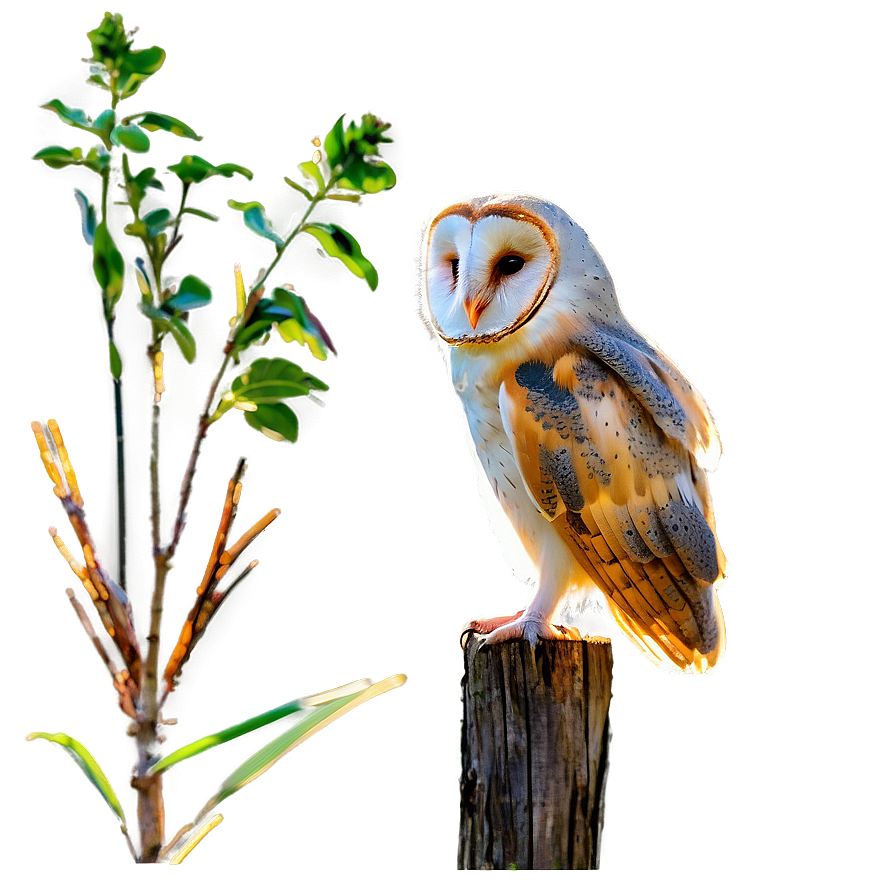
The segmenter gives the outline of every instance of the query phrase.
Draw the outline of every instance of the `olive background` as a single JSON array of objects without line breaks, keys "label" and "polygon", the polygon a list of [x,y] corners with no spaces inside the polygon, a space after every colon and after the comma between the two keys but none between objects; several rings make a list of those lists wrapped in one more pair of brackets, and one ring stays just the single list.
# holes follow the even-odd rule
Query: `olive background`
[{"label": "olive background", "polygon": [[[218,224],[191,218],[169,273],[199,275],[213,286],[214,303],[191,317],[200,357],[189,367],[169,348],[162,416],[163,532],[169,530],[194,427],[233,311],[232,263],[251,275],[271,258],[270,244],[246,230],[226,199],[260,200],[281,232],[303,203],[284,183],[338,116],[373,112],[394,123],[386,156],[399,176],[395,190],[322,211],[354,234],[381,274],[375,294],[309,241],[296,241],[275,277],[294,284],[330,331],[340,354],[322,365],[294,346],[268,345],[329,382],[324,408],[296,401],[302,428],[297,445],[271,443],[232,413],[213,427],[202,454],[186,530],[169,583],[161,653],[167,657],[204,569],[228,479],[240,454],[250,458],[237,529],[276,506],[284,513],[250,551],[261,565],[217,617],[165,709],[181,721],[168,731],[171,749],[295,697],[358,678],[407,673],[409,682],[329,727],[221,807],[226,820],[187,861],[169,886],[412,892],[545,887],[544,879],[455,878],[462,659],[457,636],[468,618],[516,611],[527,601],[529,570],[490,495],[483,501],[467,432],[440,350],[419,320],[419,246],[428,218],[455,200],[498,191],[530,192],[554,200],[585,228],[613,275],[624,313],[680,364],[714,410],[725,453],[710,480],[730,574],[720,593],[729,633],[726,658],[701,678],[662,672],[643,659],[599,611],[586,614],[584,628],[614,637],[613,731],[601,871],[592,886],[606,893],[870,890],[882,881],[893,792],[889,760],[892,504],[893,161],[891,12],[885,3],[530,3],[346,3],[117,3],[128,27],[141,26],[134,46],[164,46],[167,63],[121,110],[174,114],[206,137],[199,145],[156,131],[147,162],[162,170],[188,152],[252,168],[254,181],[216,179],[196,189],[191,201],[222,216]],[[28,422],[57,417],[76,468],[100,554],[114,568],[114,465],[111,397],[101,313],[72,188],[97,192],[98,178],[29,161],[46,144],[88,145],[39,105],[53,98],[99,113],[106,95],[86,85],[87,32],[105,9],[52,1],[7,12],[3,78],[7,126],[3,140],[4,580],[3,838],[7,867],[21,867],[38,889],[90,879],[99,887],[149,888],[149,878],[124,876],[129,857],[109,811],[61,750],[23,740],[29,730],[64,731],[86,743],[108,773],[135,827],[128,779],[133,753],[107,677],[69,609],[63,589],[76,583],[44,532],[68,527],[38,459]],[[148,332],[129,278],[117,330],[126,365],[130,593],[144,634],[150,594],[148,459],[151,379],[143,354]],[[169,833],[189,819],[250,748],[239,740],[174,769],[165,781]]]}]

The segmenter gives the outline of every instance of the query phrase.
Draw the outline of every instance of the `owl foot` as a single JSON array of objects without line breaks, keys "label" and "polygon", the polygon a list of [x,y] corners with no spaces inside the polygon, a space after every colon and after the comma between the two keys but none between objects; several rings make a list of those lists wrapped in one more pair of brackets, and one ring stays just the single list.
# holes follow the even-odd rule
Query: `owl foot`
[{"label": "owl foot", "polygon": [[539,638],[543,640],[579,640],[581,636],[576,629],[558,625],[552,625],[542,618],[534,616],[521,615],[520,617],[493,630],[484,639],[486,644],[494,644],[509,640],[524,639],[534,646]]},{"label": "owl foot", "polygon": [[522,610],[513,615],[472,620],[463,629],[460,636],[460,644],[462,648],[466,647],[469,637],[481,636],[489,633],[500,627],[517,619],[524,615]]}]

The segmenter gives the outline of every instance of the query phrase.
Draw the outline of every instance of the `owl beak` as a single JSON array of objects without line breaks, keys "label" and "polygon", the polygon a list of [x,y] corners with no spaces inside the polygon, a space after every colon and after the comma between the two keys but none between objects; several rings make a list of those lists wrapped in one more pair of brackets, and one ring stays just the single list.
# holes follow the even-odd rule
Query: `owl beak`
[{"label": "owl beak", "polygon": [[488,300],[480,296],[473,295],[464,299],[463,306],[472,327],[475,330],[481,316],[488,304]]}]

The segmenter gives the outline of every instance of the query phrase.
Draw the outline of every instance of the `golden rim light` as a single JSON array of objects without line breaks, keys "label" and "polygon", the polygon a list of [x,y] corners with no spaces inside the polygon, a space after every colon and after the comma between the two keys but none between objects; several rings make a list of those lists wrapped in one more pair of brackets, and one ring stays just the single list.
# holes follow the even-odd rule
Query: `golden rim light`
[{"label": "golden rim light", "polygon": [[539,287],[536,291],[530,304],[514,322],[497,332],[456,337],[449,336],[444,333],[435,317],[431,315],[433,325],[440,338],[451,345],[472,343],[483,344],[498,341],[521,327],[532,317],[544,301],[556,278],[560,260],[560,252],[559,245],[553,232],[542,218],[518,204],[485,205],[479,208],[474,208],[468,203],[458,203],[443,210],[432,221],[429,228],[426,251],[428,258],[432,236],[436,227],[441,220],[449,216],[455,215],[466,218],[472,223],[490,216],[505,217],[526,222],[536,227],[542,235],[549,249],[551,262]]}]

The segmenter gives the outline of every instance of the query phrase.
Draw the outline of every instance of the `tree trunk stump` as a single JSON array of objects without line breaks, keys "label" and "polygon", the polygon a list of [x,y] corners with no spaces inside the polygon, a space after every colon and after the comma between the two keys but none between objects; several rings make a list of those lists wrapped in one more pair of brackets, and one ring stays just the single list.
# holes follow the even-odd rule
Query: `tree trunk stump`
[{"label": "tree trunk stump", "polygon": [[458,864],[460,870],[507,869],[598,869],[610,732],[608,714],[611,693],[612,655],[609,640],[592,638],[574,641],[540,641],[533,647],[526,641],[510,641],[480,648],[475,638],[469,638],[464,651],[461,806]]}]

